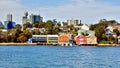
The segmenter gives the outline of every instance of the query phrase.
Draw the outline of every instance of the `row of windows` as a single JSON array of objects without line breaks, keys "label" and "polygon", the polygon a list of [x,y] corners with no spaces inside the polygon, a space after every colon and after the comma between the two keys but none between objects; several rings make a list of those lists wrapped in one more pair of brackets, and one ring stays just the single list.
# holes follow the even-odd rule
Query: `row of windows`
[{"label": "row of windows", "polygon": [[48,40],[58,40],[58,37],[49,37]]}]

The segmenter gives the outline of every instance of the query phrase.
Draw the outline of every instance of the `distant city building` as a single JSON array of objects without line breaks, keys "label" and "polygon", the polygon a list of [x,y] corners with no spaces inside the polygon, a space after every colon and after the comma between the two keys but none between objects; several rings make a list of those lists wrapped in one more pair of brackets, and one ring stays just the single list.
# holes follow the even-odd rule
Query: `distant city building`
[{"label": "distant city building", "polygon": [[24,16],[22,18],[22,24],[26,24],[28,19],[26,18],[28,17]]},{"label": "distant city building", "polygon": [[0,28],[2,28],[3,30],[4,26],[2,22],[0,22]]},{"label": "distant city building", "polygon": [[5,21],[4,24],[5,29],[10,29],[14,27],[15,27],[16,23],[14,22],[9,21]]},{"label": "distant city building", "polygon": [[69,20],[68,20],[65,22],[69,24],[67,25],[74,25],[75,26],[81,24],[81,20],[75,19],[71,19]]},{"label": "distant city building", "polygon": [[29,20],[28,19],[28,12],[25,12],[23,17],[22,18],[22,24],[26,24]]},{"label": "distant city building", "polygon": [[39,15],[32,15],[34,14],[30,15],[30,22],[32,23],[39,22],[43,20],[43,19],[44,18]]},{"label": "distant city building", "polygon": [[14,27],[15,27],[16,23],[12,21],[12,14],[7,14],[7,21],[4,21],[4,25],[5,29],[10,29]]},{"label": "distant city building", "polygon": [[12,23],[12,14],[7,14],[7,21],[11,21]]}]

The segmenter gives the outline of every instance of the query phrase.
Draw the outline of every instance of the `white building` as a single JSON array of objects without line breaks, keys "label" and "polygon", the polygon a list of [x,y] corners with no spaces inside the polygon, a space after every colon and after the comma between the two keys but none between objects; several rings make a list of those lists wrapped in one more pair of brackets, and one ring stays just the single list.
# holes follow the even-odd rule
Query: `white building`
[{"label": "white building", "polygon": [[75,19],[71,19],[66,21],[68,24],[69,25],[74,25],[75,26],[81,24],[81,20]]},{"label": "white building", "polygon": [[47,35],[47,43],[49,44],[53,43],[57,44],[58,42],[58,35]]},{"label": "white building", "polygon": [[81,27],[81,29],[85,30],[89,30],[89,26],[85,24],[84,23]]},{"label": "white building", "polygon": [[113,35],[113,27],[112,26],[109,26],[105,29],[106,35]]}]

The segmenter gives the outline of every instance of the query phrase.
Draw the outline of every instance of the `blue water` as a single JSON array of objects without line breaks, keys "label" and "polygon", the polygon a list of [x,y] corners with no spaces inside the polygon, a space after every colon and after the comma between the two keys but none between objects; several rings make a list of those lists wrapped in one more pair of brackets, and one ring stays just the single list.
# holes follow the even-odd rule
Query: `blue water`
[{"label": "blue water", "polygon": [[0,46],[0,68],[120,68],[120,47],[69,47],[51,46]]}]

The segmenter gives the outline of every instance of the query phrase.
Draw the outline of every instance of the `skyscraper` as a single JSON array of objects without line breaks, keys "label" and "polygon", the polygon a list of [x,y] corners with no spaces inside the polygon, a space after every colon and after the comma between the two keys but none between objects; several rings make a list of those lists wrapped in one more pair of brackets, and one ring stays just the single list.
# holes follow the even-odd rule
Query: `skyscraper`
[{"label": "skyscraper", "polygon": [[7,21],[4,21],[4,26],[6,29],[10,29],[14,27],[15,26],[15,22],[12,21],[12,14],[7,14]]},{"label": "skyscraper", "polygon": [[12,21],[12,14],[7,14],[7,21],[13,22]]},{"label": "skyscraper", "polygon": [[22,18],[22,24],[26,24],[28,21],[28,12],[25,12],[23,17]]},{"label": "skyscraper", "polygon": [[34,14],[30,15],[30,19],[31,23],[39,22],[43,20],[43,19],[44,18],[39,15],[32,15]]}]

